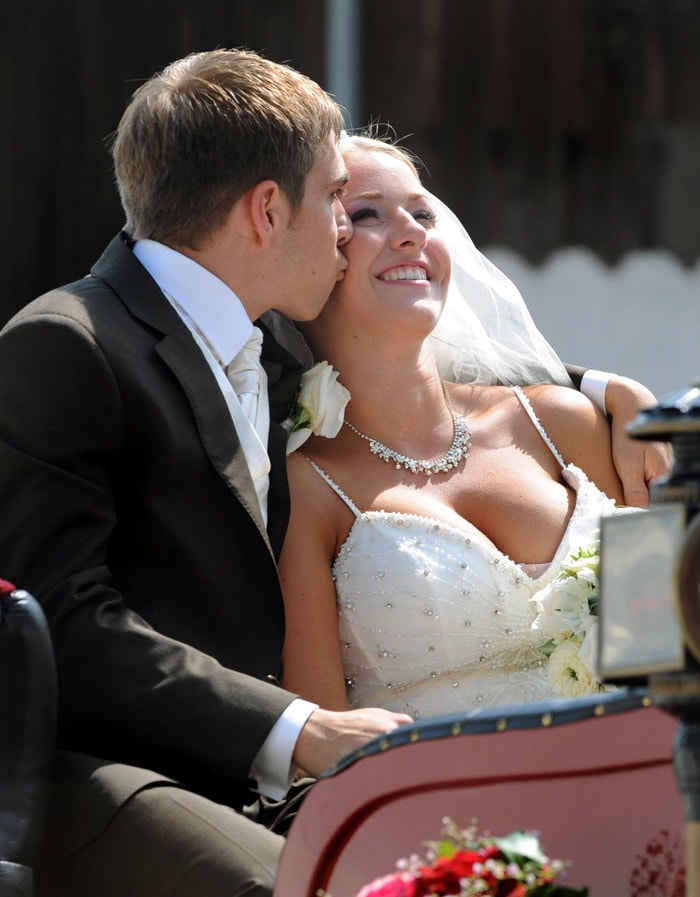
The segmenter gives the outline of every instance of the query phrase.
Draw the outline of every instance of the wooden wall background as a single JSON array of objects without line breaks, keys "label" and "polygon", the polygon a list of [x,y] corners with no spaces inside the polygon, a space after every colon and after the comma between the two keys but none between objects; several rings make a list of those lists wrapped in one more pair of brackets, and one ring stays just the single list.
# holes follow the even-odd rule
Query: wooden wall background
[{"label": "wooden wall background", "polygon": [[[609,264],[636,248],[666,247],[689,266],[700,257],[700,8],[697,0],[363,0],[362,83],[364,118],[389,122],[427,164],[429,185],[459,211],[478,245],[507,245],[537,264],[558,247],[579,243],[592,249]],[[248,46],[324,82],[324,0],[26,0],[23,4],[1,0],[0,53],[0,321],[39,292],[82,275],[122,222],[104,142],[136,85],[172,60],[193,51],[220,46]]]}]

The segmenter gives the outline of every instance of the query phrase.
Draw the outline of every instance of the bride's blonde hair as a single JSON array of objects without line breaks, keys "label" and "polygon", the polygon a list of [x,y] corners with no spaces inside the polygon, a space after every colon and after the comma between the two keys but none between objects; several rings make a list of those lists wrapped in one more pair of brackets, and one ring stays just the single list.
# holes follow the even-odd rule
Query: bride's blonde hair
[{"label": "bride's blonde hair", "polygon": [[360,131],[351,133],[342,131],[339,144],[339,148],[342,154],[349,153],[356,149],[383,153],[404,162],[411,170],[419,181],[421,181],[420,169],[424,167],[420,159],[412,152],[398,143],[394,134],[386,130],[382,133],[377,125],[372,125]]}]

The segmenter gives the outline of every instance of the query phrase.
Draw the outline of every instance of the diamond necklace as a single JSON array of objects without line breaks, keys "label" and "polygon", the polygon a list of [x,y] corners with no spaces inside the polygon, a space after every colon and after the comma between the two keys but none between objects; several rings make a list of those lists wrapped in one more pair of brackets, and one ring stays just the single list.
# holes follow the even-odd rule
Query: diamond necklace
[{"label": "diamond necklace", "polygon": [[454,435],[453,441],[448,451],[442,457],[432,461],[411,458],[395,451],[377,440],[373,439],[357,429],[353,424],[347,420],[343,421],[354,433],[369,443],[370,452],[374,454],[387,463],[394,462],[396,469],[405,468],[414,474],[421,473],[428,477],[440,473],[446,472],[453,468],[457,467],[461,460],[468,457],[471,446],[471,432],[464,419],[456,414],[443,381],[442,386],[447,406],[453,421]]}]

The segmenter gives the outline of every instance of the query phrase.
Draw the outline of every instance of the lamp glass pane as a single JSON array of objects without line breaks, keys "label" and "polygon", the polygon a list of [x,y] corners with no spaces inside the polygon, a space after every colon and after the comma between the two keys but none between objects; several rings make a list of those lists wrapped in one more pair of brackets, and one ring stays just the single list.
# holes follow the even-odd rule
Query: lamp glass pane
[{"label": "lamp glass pane", "polygon": [[678,610],[676,572],[684,534],[685,510],[683,505],[674,503],[643,511],[604,517],[601,522],[601,551],[599,617],[599,674],[603,680],[611,681],[682,669],[684,665],[684,646]]}]

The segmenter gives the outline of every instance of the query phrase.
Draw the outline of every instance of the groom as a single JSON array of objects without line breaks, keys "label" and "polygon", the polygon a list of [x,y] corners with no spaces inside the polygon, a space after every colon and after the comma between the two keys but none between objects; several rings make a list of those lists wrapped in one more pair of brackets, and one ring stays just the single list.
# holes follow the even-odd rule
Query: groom
[{"label": "groom", "polygon": [[[336,144],[343,123],[339,108],[316,84],[294,71],[247,52],[221,50],[181,59],[137,90],[120,123],[113,145],[115,171],[127,223],[86,277],[37,299],[7,324],[0,339],[0,571],[37,596],[45,609],[54,641],[60,693],[57,772],[45,848],[37,866],[37,896],[270,895],[283,838],[259,823],[258,793],[273,801],[284,797],[297,766],[314,776],[370,738],[410,719],[380,710],[333,714],[296,699],[275,685],[285,631],[276,562],[288,520],[284,430],[279,425],[298,384],[301,364],[272,338],[260,316],[273,308],[298,321],[315,317],[347,264],[338,247],[350,236],[339,195],[348,177]],[[263,335],[262,365],[253,357]]]}]

